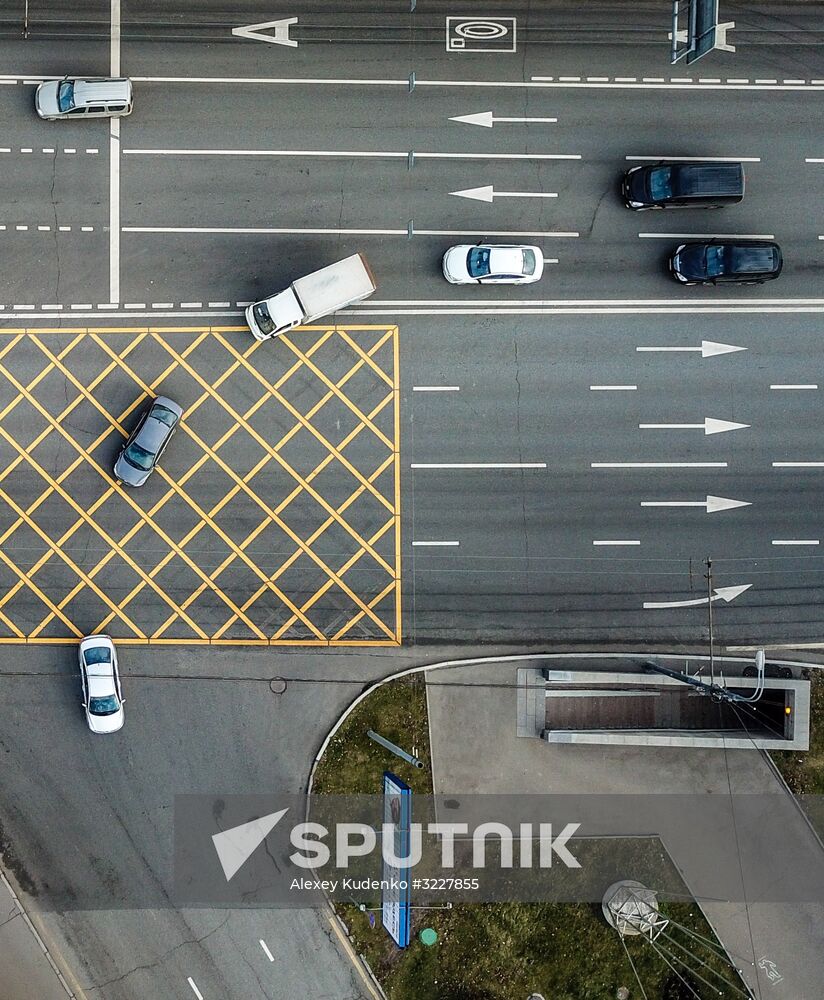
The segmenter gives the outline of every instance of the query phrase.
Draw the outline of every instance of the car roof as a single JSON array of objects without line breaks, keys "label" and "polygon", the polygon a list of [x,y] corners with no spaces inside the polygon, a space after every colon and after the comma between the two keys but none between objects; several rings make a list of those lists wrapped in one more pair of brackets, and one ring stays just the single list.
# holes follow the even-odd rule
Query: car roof
[{"label": "car roof", "polygon": [[113,79],[101,78],[93,78],[91,79],[73,79],[75,103],[93,104],[97,102],[120,102],[127,103],[131,98],[131,81],[127,78],[117,78]]},{"label": "car roof", "polygon": [[153,402],[143,423],[134,441],[142,448],[152,453],[156,453],[174,429],[157,417],[155,410],[160,406],[176,414],[179,420],[182,414],[182,408],[172,400],[166,397],[157,397]]},{"label": "car roof", "polygon": [[511,274],[522,275],[524,270],[524,247],[490,247],[490,271],[494,274]]},{"label": "car roof", "polygon": [[729,244],[728,249],[732,269],[734,273],[768,273],[774,270],[777,262],[776,246],[769,244],[751,245],[743,244]]},{"label": "car roof", "polygon": [[671,163],[676,188],[680,196],[727,196],[740,195],[743,191],[743,170],[740,163]]}]

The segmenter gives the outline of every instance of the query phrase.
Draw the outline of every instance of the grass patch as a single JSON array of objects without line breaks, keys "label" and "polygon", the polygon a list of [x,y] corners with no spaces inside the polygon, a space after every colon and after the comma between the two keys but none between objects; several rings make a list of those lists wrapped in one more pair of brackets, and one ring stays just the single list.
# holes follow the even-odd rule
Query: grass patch
[{"label": "grass patch", "polygon": [[[321,795],[344,794],[378,794],[382,792],[384,770],[390,770],[409,785],[416,794],[432,795],[432,783],[425,682],[422,674],[414,674],[409,677],[390,682],[378,688],[356,707],[334,736],[316,770],[312,794]],[[417,769],[383,748],[365,734],[371,729],[421,759],[425,765],[423,769]]]},{"label": "grass patch", "polygon": [[[366,915],[347,905],[340,910],[361,953],[366,957],[390,1000],[524,1000],[534,991],[551,1000],[613,1000],[622,985],[633,1000],[643,997],[618,934],[607,925],[598,906],[583,904],[539,904],[507,903],[462,905],[450,910],[417,911],[413,931],[432,926],[438,933],[438,943],[428,949],[415,937],[407,950],[399,953],[380,926],[370,929]],[[645,939],[624,939],[649,1000],[695,1000]],[[727,987],[697,962],[690,965],[719,987],[713,991],[693,977],[691,986],[702,1000],[738,1000],[742,986],[728,964],[706,947],[698,946],[699,957],[738,988]],[[661,906],[663,914],[701,935],[716,940],[696,905],[679,903]],[[696,944],[681,930],[666,928],[682,944],[694,950]],[[658,941],[672,952],[679,949],[663,937]]]},{"label": "grass patch", "polygon": [[824,671],[817,669],[811,671],[810,690],[810,747],[808,751],[771,751],[771,756],[793,793],[800,795],[824,795]]}]

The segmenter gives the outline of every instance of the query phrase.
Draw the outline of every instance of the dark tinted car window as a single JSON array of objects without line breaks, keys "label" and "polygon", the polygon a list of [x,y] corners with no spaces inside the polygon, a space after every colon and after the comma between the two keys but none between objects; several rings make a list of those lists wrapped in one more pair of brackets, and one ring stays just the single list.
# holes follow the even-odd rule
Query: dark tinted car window
[{"label": "dark tinted car window", "polygon": [[672,174],[672,169],[668,167],[660,167],[651,171],[649,175],[649,195],[653,200],[657,201],[672,197],[673,191],[671,182]]},{"label": "dark tinted car window", "polygon": [[468,254],[467,268],[470,276],[475,278],[479,278],[490,275],[490,253],[489,249],[472,248]]},{"label": "dark tinted car window", "polygon": [[135,467],[144,471],[150,471],[153,467],[153,463],[155,456],[135,443],[131,443],[124,451],[124,456],[129,463]]},{"label": "dark tinted car window", "polygon": [[153,407],[151,411],[151,416],[170,427],[174,427],[176,425],[178,418],[176,414],[167,408],[158,404]]},{"label": "dark tinted car window", "polygon": [[253,308],[253,315],[259,328],[264,335],[268,335],[274,331],[276,326],[272,320],[265,303],[258,303]]}]

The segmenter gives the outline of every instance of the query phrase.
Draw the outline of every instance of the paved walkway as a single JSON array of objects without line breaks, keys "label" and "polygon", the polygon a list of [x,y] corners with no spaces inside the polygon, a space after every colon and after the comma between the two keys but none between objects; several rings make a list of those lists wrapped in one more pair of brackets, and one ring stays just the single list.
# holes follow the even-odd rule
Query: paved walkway
[{"label": "paved walkway", "polygon": [[[473,794],[605,794],[642,795],[652,793],[707,794],[729,801],[729,791],[770,796],[769,816],[757,825],[756,836],[745,837],[746,830],[753,832],[754,823],[746,823],[742,834],[741,869],[732,874],[742,877],[747,904],[703,902],[704,912],[758,1000],[821,1000],[824,980],[824,904],[789,904],[758,901],[764,890],[765,872],[778,882],[784,877],[824,878],[824,853],[759,751],[549,745],[537,739],[516,737],[516,665],[500,664],[430,672],[427,677],[436,793],[451,796]],[[690,886],[706,876],[706,869],[699,872],[694,849],[676,835],[666,845]],[[769,973],[781,979],[771,982]]]},{"label": "paved walkway", "polygon": [[0,878],[0,1000],[65,1000],[73,995],[64,987],[47,958],[4,879]]}]

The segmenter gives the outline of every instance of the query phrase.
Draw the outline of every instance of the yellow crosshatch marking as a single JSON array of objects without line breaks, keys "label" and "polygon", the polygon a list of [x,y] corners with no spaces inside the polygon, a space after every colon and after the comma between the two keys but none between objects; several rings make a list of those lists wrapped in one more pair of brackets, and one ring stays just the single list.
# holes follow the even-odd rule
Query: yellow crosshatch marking
[{"label": "yellow crosshatch marking", "polygon": [[[122,642],[296,645],[397,645],[401,641],[398,327],[353,325],[344,327],[305,327],[268,343],[252,342],[245,327],[30,328],[0,330],[0,642],[65,642],[101,630]],[[159,394],[172,397],[185,409],[182,424],[147,484],[136,491],[117,483],[111,472],[115,455],[149,401]]]}]

